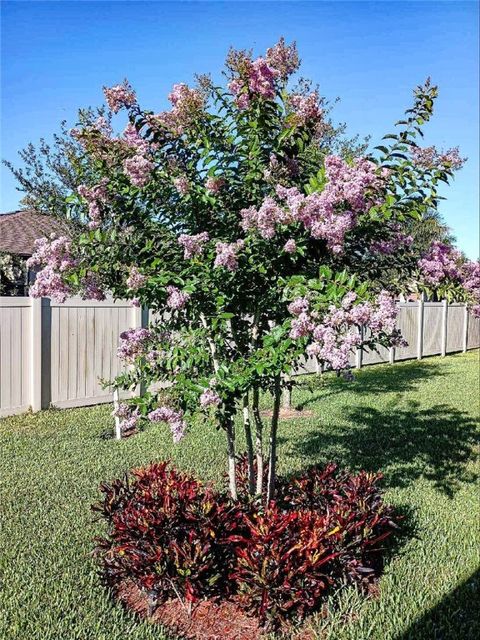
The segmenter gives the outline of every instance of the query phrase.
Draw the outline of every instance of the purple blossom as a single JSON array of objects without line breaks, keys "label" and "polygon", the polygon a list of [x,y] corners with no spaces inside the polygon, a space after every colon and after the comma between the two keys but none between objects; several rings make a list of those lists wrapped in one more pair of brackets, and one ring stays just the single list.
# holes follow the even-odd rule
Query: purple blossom
[{"label": "purple blossom", "polygon": [[221,403],[221,399],[219,395],[212,389],[209,388],[204,390],[200,397],[200,404],[202,408],[206,408],[212,406],[217,406]]},{"label": "purple blossom", "polygon": [[190,183],[187,177],[185,176],[181,176],[174,179],[173,182],[176,189],[179,194],[184,196],[187,195],[190,189]]},{"label": "purple blossom", "polygon": [[286,253],[293,254],[297,251],[297,247],[296,243],[294,239],[289,239],[285,244],[283,248],[283,249]]},{"label": "purple blossom", "polygon": [[196,89],[192,89],[185,84],[175,84],[168,98],[173,105],[171,111],[161,113],[151,117],[152,124],[156,124],[168,129],[176,136],[180,136],[202,115],[205,100],[201,92]]},{"label": "purple blossom", "polygon": [[313,324],[310,317],[308,313],[302,312],[297,317],[292,320],[290,334],[289,334],[292,339],[296,339],[308,336],[311,332],[313,328]]},{"label": "purple blossom", "polygon": [[116,114],[121,108],[128,108],[136,104],[136,94],[126,79],[122,84],[116,85],[110,88],[104,87],[103,89],[106,100],[109,107]]},{"label": "purple blossom", "polygon": [[134,185],[141,188],[149,182],[154,165],[151,161],[140,155],[135,155],[134,157],[128,158],[124,161],[124,171]]},{"label": "purple blossom", "polygon": [[288,188],[277,184],[276,193],[281,202],[280,206],[270,197],[266,198],[258,210],[253,207],[241,210],[242,221],[241,226],[246,231],[257,230],[262,237],[270,239],[274,236],[279,225],[302,224],[314,238],[325,240],[328,247],[333,253],[339,253],[343,251],[346,233],[355,226],[358,214],[367,210],[374,203],[373,194],[382,187],[384,180],[378,173],[376,165],[363,158],[357,158],[351,166],[336,156],[328,156],[325,160],[325,169],[327,182],[322,193],[315,192],[305,197],[296,187]]},{"label": "purple blossom", "polygon": [[434,241],[429,250],[419,261],[420,272],[424,280],[428,285],[437,286],[443,282],[450,280],[455,280],[460,278],[459,262],[461,258],[461,253],[453,247],[442,242]]},{"label": "purple blossom", "polygon": [[267,99],[271,99],[275,98],[276,82],[282,73],[268,64],[266,59],[260,57],[253,61],[249,55],[242,52],[232,52],[229,56],[227,63],[234,75],[227,87],[235,97],[235,101],[239,109],[247,109],[250,105],[250,96],[255,95]]},{"label": "purple blossom", "polygon": [[269,66],[277,71],[280,77],[285,80],[299,68],[300,62],[295,42],[287,46],[283,37],[282,36],[277,44],[267,50],[265,58]]},{"label": "purple blossom", "polygon": [[53,233],[49,240],[47,237],[36,239],[34,253],[27,261],[27,267],[34,270],[40,268],[33,284],[30,288],[30,296],[35,297],[50,297],[62,303],[73,293],[71,288],[65,279],[65,275],[76,266],[76,261],[71,254],[71,243],[69,238],[65,236],[56,237]]},{"label": "purple blossom", "polygon": [[132,408],[128,405],[124,403],[120,403],[117,408],[113,410],[111,415],[120,419],[120,429],[123,431],[130,431],[136,427],[141,417],[138,408],[132,411]]},{"label": "purple blossom", "polygon": [[167,290],[168,296],[166,302],[168,307],[174,310],[180,310],[184,308],[191,297],[189,293],[183,292],[175,286],[169,285],[171,286],[167,286]]},{"label": "purple blossom", "polygon": [[132,266],[128,277],[126,281],[127,287],[133,291],[136,291],[144,286],[148,279],[148,278],[139,271],[137,267]]},{"label": "purple blossom", "polygon": [[216,176],[207,178],[205,183],[205,187],[208,192],[212,194],[218,194],[225,185],[225,179],[222,177],[214,177]]},{"label": "purple blossom", "polygon": [[298,94],[289,95],[288,103],[292,111],[292,119],[297,126],[305,126],[313,123],[317,123],[322,119],[323,111],[320,106],[318,93],[315,91],[306,96]]},{"label": "purple blossom", "polygon": [[89,228],[94,229],[100,225],[103,206],[108,202],[108,192],[107,188],[108,182],[108,178],[103,178],[99,183],[90,188],[85,185],[79,185],[77,190],[79,194],[87,203],[90,217]]},{"label": "purple blossom", "polygon": [[421,168],[426,169],[438,169],[445,168],[455,170],[460,169],[466,161],[466,158],[461,158],[460,156],[458,147],[452,148],[444,152],[439,152],[435,146],[431,146],[423,148],[417,146],[412,149],[412,159],[415,164]]},{"label": "purple blossom", "polygon": [[63,303],[72,294],[72,290],[68,284],[63,279],[60,273],[54,270],[51,266],[47,265],[40,271],[36,275],[35,281],[30,287],[29,292],[31,296],[35,298],[42,297],[50,297],[58,302]]},{"label": "purple blossom", "polygon": [[369,330],[369,340],[387,339],[392,346],[402,344],[400,334],[395,327],[398,310],[394,300],[387,292],[382,291],[373,302],[357,303],[358,297],[355,292],[350,292],[345,295],[340,306],[331,305],[322,315],[320,320],[320,314],[307,311],[305,299],[300,298],[289,305],[289,311],[296,316],[292,321],[290,335],[291,339],[306,338],[310,339],[306,349],[307,355],[314,356],[334,370],[340,370],[348,368],[351,353],[362,345],[362,335],[359,328],[364,327]]},{"label": "purple blossom", "polygon": [[184,413],[180,410],[175,410],[165,406],[162,406],[150,412],[148,415],[149,420],[153,422],[166,422],[169,426],[172,432],[174,442],[177,443],[184,437],[187,426],[185,420],[183,419]]},{"label": "purple blossom", "polygon": [[128,362],[133,362],[136,357],[144,355],[149,342],[152,338],[151,332],[145,328],[130,328],[120,334],[120,344],[117,353],[119,358]]},{"label": "purple blossom", "polygon": [[123,133],[123,137],[128,146],[135,149],[138,155],[144,155],[149,149],[149,145],[148,141],[141,137],[135,126],[130,122],[126,127]]},{"label": "purple blossom", "polygon": [[300,297],[293,300],[288,306],[288,310],[292,315],[297,316],[308,311],[309,307],[309,302],[307,298]]},{"label": "purple blossom", "polygon": [[198,234],[192,235],[182,234],[178,237],[178,241],[180,245],[184,248],[184,258],[187,259],[191,258],[195,256],[201,255],[203,248],[205,244],[209,240],[209,236],[207,232],[203,232]]},{"label": "purple blossom", "polygon": [[238,259],[237,254],[239,250],[243,249],[245,245],[244,241],[240,239],[233,243],[228,243],[218,242],[216,245],[216,257],[214,263],[214,267],[223,267],[228,270],[234,272],[238,267]]},{"label": "purple blossom", "polygon": [[81,281],[81,294],[83,299],[92,300],[96,300],[101,301],[105,299],[105,294],[102,288],[97,274],[90,271]]}]

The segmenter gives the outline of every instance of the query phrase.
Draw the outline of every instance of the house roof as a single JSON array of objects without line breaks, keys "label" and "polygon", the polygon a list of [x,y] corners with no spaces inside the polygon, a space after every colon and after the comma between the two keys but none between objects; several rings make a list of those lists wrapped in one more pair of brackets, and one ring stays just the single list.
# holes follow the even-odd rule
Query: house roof
[{"label": "house roof", "polygon": [[32,210],[25,209],[2,214],[0,214],[0,252],[4,252],[28,257],[33,254],[35,240],[44,236],[48,236],[53,232],[59,235],[65,233],[66,227],[65,222],[59,219],[54,216],[42,214]]}]

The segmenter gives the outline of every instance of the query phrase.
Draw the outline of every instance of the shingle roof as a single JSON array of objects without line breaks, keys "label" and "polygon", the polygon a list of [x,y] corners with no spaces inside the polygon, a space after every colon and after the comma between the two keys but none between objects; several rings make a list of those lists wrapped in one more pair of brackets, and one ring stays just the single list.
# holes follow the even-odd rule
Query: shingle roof
[{"label": "shingle roof", "polygon": [[59,235],[64,234],[66,229],[66,223],[53,216],[41,214],[32,210],[20,210],[12,212],[0,214],[0,252],[5,252],[25,256],[29,256],[33,254],[35,240],[44,236],[48,236],[53,232]]}]

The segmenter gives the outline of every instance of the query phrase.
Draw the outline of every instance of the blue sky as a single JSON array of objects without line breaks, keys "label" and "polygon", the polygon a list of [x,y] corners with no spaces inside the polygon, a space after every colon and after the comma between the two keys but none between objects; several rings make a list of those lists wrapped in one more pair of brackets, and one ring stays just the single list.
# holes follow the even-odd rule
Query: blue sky
[{"label": "blue sky", "polygon": [[[459,246],[472,258],[478,257],[478,219],[479,203],[478,2],[427,2],[339,2],[208,2],[78,1],[40,2],[3,0],[2,5],[1,156],[14,161],[18,150],[43,136],[49,139],[64,118],[74,125],[77,107],[102,103],[102,85],[115,84],[126,76],[136,89],[142,106],[158,110],[166,107],[166,95],[174,82],[191,82],[195,72],[213,72],[217,77],[230,44],[238,48],[254,48],[259,55],[281,35],[296,41],[303,61],[302,74],[315,80],[324,96],[342,98],[333,115],[337,121],[347,122],[349,134],[371,135],[376,143],[411,103],[411,89],[430,75],[440,89],[435,116],[426,129],[425,144],[444,148],[459,145],[462,153],[470,159],[444,194],[448,199],[441,204],[441,212],[457,237]],[[2,166],[0,211],[15,210],[21,197],[9,172]]]}]

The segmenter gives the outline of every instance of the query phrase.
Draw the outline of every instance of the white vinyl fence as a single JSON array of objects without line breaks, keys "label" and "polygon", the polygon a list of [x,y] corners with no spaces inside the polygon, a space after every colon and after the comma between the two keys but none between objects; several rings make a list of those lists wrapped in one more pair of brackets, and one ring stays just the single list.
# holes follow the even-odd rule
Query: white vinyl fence
[{"label": "white vinyl fence", "polygon": [[[71,298],[62,305],[46,299],[34,299],[27,297],[0,297],[0,417],[23,412],[30,408],[35,411],[52,406],[61,408],[83,406],[112,401],[112,395],[101,386],[100,379],[110,380],[121,371],[121,364],[117,357],[118,335],[127,328],[145,326],[148,321],[146,310],[130,307],[128,302],[108,300],[101,302]],[[352,354],[351,365],[358,367],[370,364],[439,355],[480,347],[480,320],[467,313],[465,304],[415,302],[399,304],[398,325],[408,343],[408,347],[388,350],[381,347],[378,352],[360,352]],[[298,373],[315,372],[315,362],[307,361]]]}]

